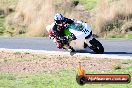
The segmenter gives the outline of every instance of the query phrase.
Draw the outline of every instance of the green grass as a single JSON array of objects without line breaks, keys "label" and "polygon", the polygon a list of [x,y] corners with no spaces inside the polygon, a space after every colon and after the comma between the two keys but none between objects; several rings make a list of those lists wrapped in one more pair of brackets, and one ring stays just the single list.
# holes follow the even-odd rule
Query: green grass
[{"label": "green grass", "polygon": [[5,30],[4,21],[5,23],[5,18],[0,18],[0,34],[1,36],[4,32]]},{"label": "green grass", "polygon": [[125,36],[129,39],[132,39],[132,33],[129,33]]},{"label": "green grass", "polygon": [[87,10],[91,10],[96,6],[97,2],[97,0],[78,0],[83,6],[84,4],[85,9]]},{"label": "green grass", "polygon": [[[22,31],[21,31],[17,34],[15,34],[17,30],[17,28],[15,27],[10,26],[5,24],[5,18],[0,18],[0,36],[11,37],[9,36],[22,37],[26,37],[28,36],[24,33],[27,32],[25,30],[27,29],[24,29],[24,32],[23,29],[22,27]],[[95,10],[94,9],[96,6],[97,2],[99,2],[99,0],[72,0],[75,1],[79,1],[80,4],[84,5],[85,9],[89,11],[91,10]],[[7,7],[9,7],[13,5],[14,7],[16,5],[19,0],[0,0],[0,8]],[[122,38],[126,39],[124,38],[131,39],[132,39],[132,34],[126,34],[126,36],[122,34],[118,35],[116,34],[112,34],[114,35],[106,36],[106,38]],[[111,2],[115,0],[109,0]],[[21,27],[18,29],[21,30]],[[94,26],[96,26],[95,24]]]},{"label": "green grass", "polygon": [[[75,79],[76,75],[76,71],[72,70],[65,70],[52,74],[44,73],[28,74],[19,74],[1,73],[0,76],[0,88],[83,88],[81,87],[83,86],[78,85]],[[84,88],[132,88],[132,83],[128,83],[130,84],[85,84],[83,87]],[[123,74],[127,74],[129,73],[132,77],[132,68],[129,68],[125,69],[121,69],[109,71],[101,72],[102,74],[109,73],[114,73],[119,74],[119,73]],[[91,71],[87,71],[87,73],[101,73],[99,72]]]},{"label": "green grass", "polygon": [[[18,1],[19,0],[0,0],[0,4],[1,6],[10,5],[16,5]],[[0,6],[0,8],[1,8],[1,7]]]},{"label": "green grass", "polygon": [[[18,0],[0,0],[0,11],[4,12],[3,11],[5,12],[8,7],[15,7],[16,3],[17,5]],[[5,20],[6,16],[5,13],[3,13],[1,14],[0,12],[0,36],[6,35],[5,34],[6,30],[5,32],[6,28],[7,25],[5,25]]]}]

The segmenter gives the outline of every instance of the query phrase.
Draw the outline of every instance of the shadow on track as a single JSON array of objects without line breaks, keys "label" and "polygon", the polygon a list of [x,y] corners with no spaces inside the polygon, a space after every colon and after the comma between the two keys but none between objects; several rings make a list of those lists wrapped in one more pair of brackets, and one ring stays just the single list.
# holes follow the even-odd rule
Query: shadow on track
[{"label": "shadow on track", "polygon": [[132,54],[132,52],[104,52],[104,54]]},{"label": "shadow on track", "polygon": [[[122,55],[126,55],[124,54],[128,55],[132,55],[132,52],[105,52],[102,54],[107,54],[111,55],[109,54]],[[71,57],[72,56],[77,53],[84,53],[97,54],[92,51],[84,50],[79,50],[75,52],[70,52]]]}]

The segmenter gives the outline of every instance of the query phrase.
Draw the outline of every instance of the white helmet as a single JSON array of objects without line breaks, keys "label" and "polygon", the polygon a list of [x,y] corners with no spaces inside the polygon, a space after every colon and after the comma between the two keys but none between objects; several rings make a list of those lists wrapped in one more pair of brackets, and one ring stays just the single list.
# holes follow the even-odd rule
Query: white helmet
[{"label": "white helmet", "polygon": [[61,14],[57,13],[56,15],[55,13],[54,20],[56,21],[60,21],[64,20],[64,16]]}]

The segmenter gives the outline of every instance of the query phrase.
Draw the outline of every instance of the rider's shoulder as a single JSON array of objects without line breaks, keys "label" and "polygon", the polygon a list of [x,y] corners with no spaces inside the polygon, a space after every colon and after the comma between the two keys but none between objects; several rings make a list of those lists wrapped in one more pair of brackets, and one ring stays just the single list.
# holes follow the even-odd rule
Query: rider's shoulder
[{"label": "rider's shoulder", "polygon": [[65,16],[64,21],[71,21],[73,19],[67,18]]},{"label": "rider's shoulder", "polygon": [[55,30],[57,29],[57,27],[56,23],[53,22],[51,25],[52,29]]}]

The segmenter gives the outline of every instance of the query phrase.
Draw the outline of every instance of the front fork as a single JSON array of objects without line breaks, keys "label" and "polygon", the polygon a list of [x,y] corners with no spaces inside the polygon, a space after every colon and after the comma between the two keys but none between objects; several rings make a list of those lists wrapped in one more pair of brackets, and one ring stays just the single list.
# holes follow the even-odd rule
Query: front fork
[{"label": "front fork", "polygon": [[87,39],[85,39],[84,46],[85,49],[87,46],[90,47],[92,46],[90,42],[92,39],[93,41],[93,38],[95,37],[91,36]]}]

